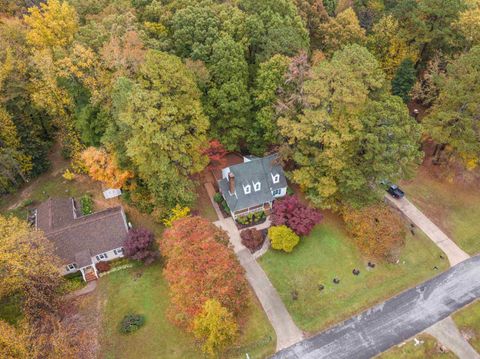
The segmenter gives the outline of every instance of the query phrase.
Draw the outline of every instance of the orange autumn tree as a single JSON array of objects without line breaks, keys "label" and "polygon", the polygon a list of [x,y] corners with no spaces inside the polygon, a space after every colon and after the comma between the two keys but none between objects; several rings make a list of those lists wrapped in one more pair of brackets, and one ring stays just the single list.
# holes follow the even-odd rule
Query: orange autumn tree
[{"label": "orange autumn tree", "polygon": [[395,250],[399,249],[404,244],[405,232],[405,227],[400,217],[396,214],[385,204],[377,204],[359,209],[351,209],[353,208],[344,209],[342,214],[348,230],[353,237],[359,249],[363,254],[391,261],[395,259]]},{"label": "orange autumn tree", "polygon": [[128,180],[133,178],[133,173],[129,171],[120,169],[114,156],[110,155],[105,149],[100,149],[93,147],[89,147],[82,152],[81,157],[87,169],[89,175],[92,179],[100,181],[104,183],[111,188],[120,188],[124,187]]},{"label": "orange autumn tree", "polygon": [[162,240],[158,241],[162,253],[166,259],[164,274],[170,288],[171,304],[168,312],[170,320],[177,325],[192,331],[194,318],[202,312],[203,306],[206,301],[212,299],[216,300],[224,307],[235,316],[239,314],[246,303],[247,287],[243,269],[240,265],[233,252],[228,246],[227,234],[223,231],[202,217],[187,217],[175,221],[172,227],[166,230]]}]

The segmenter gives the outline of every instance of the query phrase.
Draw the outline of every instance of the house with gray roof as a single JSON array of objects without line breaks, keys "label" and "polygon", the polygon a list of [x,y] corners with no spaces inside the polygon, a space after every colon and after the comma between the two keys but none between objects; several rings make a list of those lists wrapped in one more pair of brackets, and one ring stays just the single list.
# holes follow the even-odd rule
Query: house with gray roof
[{"label": "house with gray roof", "polygon": [[277,198],[285,196],[287,192],[287,181],[282,167],[279,163],[277,154],[273,154],[262,158],[251,156],[245,156],[243,163],[238,164],[227,167],[222,170],[222,177],[218,182],[219,190],[226,202],[234,219],[238,217],[254,212],[264,211],[268,214],[272,207],[273,201]]},{"label": "house with gray roof", "polygon": [[78,205],[74,198],[50,198],[38,206],[34,211],[34,220],[35,228],[44,232],[47,238],[53,243],[55,252],[62,261],[61,273],[65,275],[79,271],[85,281],[98,279],[97,262],[108,261],[124,256],[123,244],[127,237],[129,229],[124,211],[121,206],[111,208],[88,215],[82,215]]}]

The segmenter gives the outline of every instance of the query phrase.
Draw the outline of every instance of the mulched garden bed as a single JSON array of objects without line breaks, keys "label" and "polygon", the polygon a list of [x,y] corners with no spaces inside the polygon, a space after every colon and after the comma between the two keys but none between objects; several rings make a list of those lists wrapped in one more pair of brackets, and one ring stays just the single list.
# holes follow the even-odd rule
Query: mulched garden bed
[{"label": "mulched garden bed", "polygon": [[266,217],[262,218],[257,221],[253,221],[252,223],[247,224],[243,224],[239,223],[236,221],[235,222],[236,225],[239,230],[245,229],[250,227],[258,225],[263,223],[266,221]]},{"label": "mulched garden bed", "polygon": [[222,205],[219,204],[218,207],[219,207],[222,214],[224,218],[227,218],[231,217],[231,213],[230,212],[226,212]]}]

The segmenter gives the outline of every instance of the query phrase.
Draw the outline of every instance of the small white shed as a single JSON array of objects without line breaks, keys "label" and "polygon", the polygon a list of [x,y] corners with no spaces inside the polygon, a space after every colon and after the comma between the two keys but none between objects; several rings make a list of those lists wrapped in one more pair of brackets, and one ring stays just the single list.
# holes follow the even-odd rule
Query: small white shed
[{"label": "small white shed", "polygon": [[121,195],[122,193],[123,192],[119,189],[108,189],[104,191],[103,190],[103,194],[105,199],[109,199],[117,197]]}]

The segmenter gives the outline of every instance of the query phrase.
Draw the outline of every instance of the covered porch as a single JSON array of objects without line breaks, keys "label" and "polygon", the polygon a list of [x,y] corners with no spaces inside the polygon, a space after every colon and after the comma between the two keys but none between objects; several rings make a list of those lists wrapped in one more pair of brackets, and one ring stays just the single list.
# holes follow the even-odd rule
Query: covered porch
[{"label": "covered porch", "polygon": [[257,212],[264,211],[267,216],[270,215],[272,207],[272,202],[266,202],[266,203],[259,205],[240,210],[238,210],[234,212],[232,212],[232,217],[235,219],[242,216],[248,215],[248,214]]},{"label": "covered porch", "polygon": [[94,263],[93,263],[91,254],[90,250],[84,250],[75,254],[75,262],[76,262],[84,280],[87,282],[92,281],[98,279],[98,273]]},{"label": "covered porch", "polygon": [[82,274],[83,279],[87,282],[93,281],[98,279],[98,272],[94,264],[93,264],[80,268],[80,271]]}]

